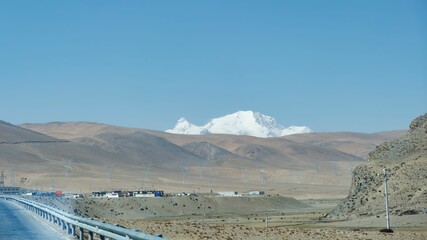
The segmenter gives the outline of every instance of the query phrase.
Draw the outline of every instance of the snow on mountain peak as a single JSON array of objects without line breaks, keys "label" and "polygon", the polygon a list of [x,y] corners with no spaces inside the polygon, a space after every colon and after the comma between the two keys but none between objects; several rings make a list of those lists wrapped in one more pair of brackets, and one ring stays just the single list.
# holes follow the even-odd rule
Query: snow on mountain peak
[{"label": "snow on mountain peak", "polygon": [[181,117],[177,122],[177,123],[181,123],[188,122],[184,117]]},{"label": "snow on mountain peak", "polygon": [[[173,130],[175,133],[188,134],[200,134],[201,130],[204,130],[197,126],[193,124],[192,124],[185,119],[186,118],[181,117],[177,122]],[[169,132],[169,130],[166,131]]]},{"label": "snow on mountain peak", "polygon": [[239,111],[234,113],[226,115],[222,117],[212,119],[211,121],[203,126],[198,126],[189,122],[183,117],[180,118],[173,129],[166,130],[166,132],[178,134],[190,134],[194,135],[209,134],[221,134],[244,135],[267,138],[268,137],[278,137],[292,134],[309,133],[313,131],[309,128],[304,126],[291,126],[286,128],[276,122],[274,118],[257,112],[249,111]]}]

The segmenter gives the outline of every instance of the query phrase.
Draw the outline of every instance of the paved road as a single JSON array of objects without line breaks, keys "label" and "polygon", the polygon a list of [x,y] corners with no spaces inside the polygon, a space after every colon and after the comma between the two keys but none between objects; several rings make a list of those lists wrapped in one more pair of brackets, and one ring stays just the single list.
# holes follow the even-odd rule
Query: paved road
[{"label": "paved road", "polygon": [[47,223],[43,223],[41,219],[37,219],[26,210],[16,205],[9,201],[0,198],[0,239],[6,239],[10,240],[21,239],[43,240],[64,239],[64,236],[58,236],[53,230],[48,227]]}]

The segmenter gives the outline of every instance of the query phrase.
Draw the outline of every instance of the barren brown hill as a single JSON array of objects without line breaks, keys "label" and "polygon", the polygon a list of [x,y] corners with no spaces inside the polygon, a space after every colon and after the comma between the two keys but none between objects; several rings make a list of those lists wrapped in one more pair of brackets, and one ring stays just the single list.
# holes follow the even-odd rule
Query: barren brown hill
[{"label": "barren brown hill", "polygon": [[[205,135],[179,135],[156,131],[141,129],[135,129],[112,126],[104,124],[81,122],[75,123],[25,124],[21,126],[53,136],[95,146],[100,146],[106,149],[112,149],[116,147],[104,140],[101,134],[112,133],[125,136],[131,133],[145,133],[165,139],[179,146],[190,146],[187,144],[204,143],[208,143],[212,149],[224,149],[235,156],[227,155],[231,159],[236,159],[236,155],[244,159],[252,159],[259,165],[266,160],[271,166],[280,167],[294,167],[294,163],[304,164],[307,169],[319,168],[319,164],[330,165],[336,162],[349,162],[349,166],[358,164],[368,152],[373,150],[375,146],[381,143],[385,140],[390,140],[402,135],[404,131],[391,132],[374,134],[344,133],[325,133],[303,134],[293,135],[280,138],[260,138],[245,136],[223,135],[219,134]],[[209,159],[205,153],[203,157],[199,155],[202,159]],[[201,150],[192,149],[197,152]]]},{"label": "barren brown hill", "polygon": [[[364,159],[362,159],[353,155],[331,148],[319,146],[318,144],[304,143],[297,142],[284,138],[260,138],[245,136],[221,135],[205,135],[201,136],[187,135],[178,135],[155,131],[140,129],[132,129],[93,123],[80,122],[78,123],[59,123],[37,124],[26,124],[22,126],[54,136],[89,145],[101,147],[105,150],[120,154],[126,157],[139,157],[147,160],[159,158],[165,159],[169,156],[160,157],[156,155],[162,154],[157,144],[150,144],[155,140],[142,140],[148,136],[158,136],[157,140],[164,139],[183,148],[182,152],[188,151],[204,160],[213,160],[211,155],[207,154],[217,150],[223,153],[221,156],[214,156],[222,158],[215,160],[234,165],[238,165],[245,162],[253,163],[264,168],[295,168],[318,169],[320,164],[330,168],[336,163],[339,164],[345,163],[356,165]],[[117,139],[126,140],[126,144],[120,144],[116,142]],[[138,150],[145,149],[140,155],[136,154],[137,146]],[[198,163],[192,162],[196,165],[204,165],[203,161]],[[191,159],[194,157],[190,156],[185,159]],[[165,148],[171,149],[171,146]],[[178,157],[181,159],[185,157]]]},{"label": "barren brown hill", "polygon": [[0,144],[15,144],[25,142],[55,142],[60,141],[60,140],[53,137],[49,136],[27,129],[19,127],[3,121],[0,121]]},{"label": "barren brown hill", "polygon": [[397,131],[381,132],[371,134],[365,133],[345,132],[325,133],[321,133],[299,134],[283,137],[296,142],[315,145],[317,146],[329,148],[341,151],[346,153],[351,154],[364,159],[367,159],[368,153],[372,151],[378,145],[384,142],[392,140],[402,136],[408,131],[404,130]]},{"label": "barren brown hill", "polygon": [[222,166],[226,166],[238,168],[239,166],[243,166],[247,165],[255,168],[258,162],[252,159],[243,157],[237,154],[235,154],[215,145],[211,144],[207,142],[191,142],[193,143],[184,144],[182,147],[193,153],[203,159],[201,164],[203,168],[216,166],[217,167]]},{"label": "barren brown hill", "polygon": [[383,178],[381,174],[385,166],[389,172],[389,179],[388,183],[391,215],[424,214],[427,210],[427,113],[411,121],[409,132],[403,136],[393,141],[384,143],[376,147],[376,149],[369,154],[369,163],[359,166],[355,169],[349,196],[335,208],[328,216],[334,217],[367,216],[383,215],[384,211],[384,187]]},{"label": "barren brown hill", "polygon": [[189,143],[198,142],[207,142],[215,145],[234,153],[237,148],[250,144],[259,145],[280,149],[289,144],[301,143],[305,145],[311,145],[326,149],[330,149],[346,153],[360,158],[367,159],[368,153],[381,143],[395,139],[406,133],[406,130],[374,133],[370,134],[362,133],[345,132],[327,133],[319,133],[299,134],[291,135],[279,138],[259,138],[247,136],[241,136],[217,134],[205,135],[187,135],[171,134],[163,132],[144,129],[129,128],[113,126],[104,124],[85,122],[55,122],[43,124],[24,124],[20,126],[61,139],[76,140],[80,138],[92,138],[101,133],[106,132],[111,132],[120,134],[124,134],[141,131],[146,133],[164,138],[177,145],[182,146]]},{"label": "barren brown hill", "polygon": [[[143,170],[149,168],[153,172],[173,172],[178,170],[182,167],[198,165],[202,159],[188,151],[162,138],[141,132],[135,132],[129,131],[127,135],[119,135],[113,132],[102,133],[96,138],[83,138],[78,141],[61,140],[32,131],[5,123],[1,123],[0,139],[2,139],[0,146],[0,170],[7,174],[6,184],[46,190],[59,189],[70,191],[82,190],[88,191],[92,188],[115,188],[127,186],[141,186],[141,177]],[[178,179],[180,173],[168,175]],[[110,182],[113,177],[116,181]]]},{"label": "barren brown hill", "polygon": [[28,129],[61,139],[66,139],[70,140],[87,137],[92,137],[104,132],[122,133],[121,134],[136,132],[137,129],[118,127],[113,126],[104,124],[87,122],[50,122],[52,123],[40,124],[33,124],[29,123],[20,125],[22,127]]},{"label": "barren brown hill", "polygon": [[116,164],[131,166],[136,166],[144,164],[159,168],[165,168],[169,170],[184,166],[199,165],[202,159],[198,156],[185,149],[170,142],[165,139],[137,129],[124,128],[101,124],[83,122],[69,123],[60,123],[56,122],[47,124],[25,124],[21,126],[29,128],[34,125],[34,131],[39,131],[61,139],[65,139],[86,147],[89,146],[95,150],[99,150],[110,153],[113,158],[120,162]]},{"label": "barren brown hill", "polygon": [[[359,142],[363,142],[356,152],[362,152],[373,149],[379,138],[376,134],[361,135],[344,133],[316,134],[307,134],[278,138],[258,138],[254,137],[212,134],[200,136],[171,134],[157,131],[112,126],[104,124],[81,122],[60,123],[56,122],[44,124],[25,124],[20,126],[57,138],[71,141],[69,145],[72,149],[54,146],[21,146],[32,150],[8,148],[1,151],[15,156],[9,159],[21,159],[20,155],[35,151],[40,164],[33,167],[34,172],[42,172],[42,174],[33,174],[34,185],[51,185],[54,180],[57,188],[73,190],[77,189],[138,188],[142,185],[161,188],[167,191],[191,191],[196,188],[202,191],[219,190],[237,190],[241,191],[259,189],[301,197],[325,196],[329,194],[342,196],[350,183],[352,169],[365,160],[351,153],[340,150],[353,149]],[[63,159],[74,159],[69,177],[65,180]],[[364,143],[362,139],[371,140],[375,143]],[[55,159],[56,163],[52,166],[50,159]],[[46,155],[46,148],[53,152]],[[394,134],[386,135],[386,137],[393,138]],[[31,160],[31,154],[26,157]],[[336,144],[327,144],[332,141]],[[57,174],[49,173],[53,171]]]}]

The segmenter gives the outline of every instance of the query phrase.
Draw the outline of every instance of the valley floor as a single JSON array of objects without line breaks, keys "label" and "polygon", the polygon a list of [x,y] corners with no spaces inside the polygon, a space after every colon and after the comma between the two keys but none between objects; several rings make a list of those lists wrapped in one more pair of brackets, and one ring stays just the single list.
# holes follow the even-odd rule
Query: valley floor
[{"label": "valley floor", "polygon": [[[101,220],[111,223],[118,224],[133,229],[138,229],[143,232],[154,234],[162,234],[167,239],[262,239],[380,239],[427,239],[427,214],[402,216],[392,216],[392,226],[394,233],[390,234],[378,232],[384,227],[385,221],[383,217],[379,218],[375,217],[349,220],[331,220],[322,218],[337,204],[338,200],[330,199],[322,200],[304,200],[313,207],[285,212],[277,212],[238,214],[226,214],[202,216],[162,217],[154,219],[128,219],[110,218]],[[268,217],[268,223],[265,222]]]},{"label": "valley floor", "polygon": [[155,234],[162,234],[165,239],[271,239],[359,239],[363,240],[374,239],[427,239],[427,214],[396,216],[391,216],[391,225],[394,233],[390,234],[378,232],[385,227],[385,220],[384,215],[351,219],[332,219],[323,217],[337,205],[340,199],[309,199],[298,201],[292,198],[280,196],[270,196],[250,198],[238,197],[225,198],[199,195],[195,196],[154,198],[121,198],[117,199],[97,198],[90,198],[77,200],[64,198],[34,198],[34,200],[58,207],[82,216],[91,217],[97,220],[119,225],[131,229],[137,229],[144,233]]}]

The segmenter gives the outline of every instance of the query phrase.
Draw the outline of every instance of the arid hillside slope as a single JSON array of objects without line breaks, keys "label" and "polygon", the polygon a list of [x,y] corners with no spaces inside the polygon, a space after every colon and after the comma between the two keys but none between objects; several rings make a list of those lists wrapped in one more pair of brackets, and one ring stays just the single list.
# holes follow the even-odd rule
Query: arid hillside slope
[{"label": "arid hillside slope", "polygon": [[42,134],[38,132],[16,126],[7,122],[3,121],[0,120],[0,144],[15,144],[29,142],[57,142],[62,141],[53,137]]},{"label": "arid hillside slope", "polygon": [[95,189],[136,189],[142,186],[159,188],[168,191],[192,191],[197,188],[202,191],[223,190],[247,191],[260,189],[276,193],[296,192],[297,196],[328,195],[330,190],[343,196],[350,183],[352,169],[366,160],[360,157],[368,150],[372,150],[381,139],[393,139],[399,132],[388,134],[328,133],[304,134],[290,138],[259,138],[255,137],[213,134],[200,136],[171,134],[152,130],[119,127],[95,123],[81,122],[13,125],[0,122],[0,165],[0,169],[7,174],[7,184],[16,184],[23,179],[27,179],[20,186],[45,190],[88,191]]},{"label": "arid hillside slope", "polygon": [[388,180],[389,194],[389,203],[391,214],[397,215],[418,214],[425,214],[427,210],[427,114],[423,114],[411,122],[409,132],[402,137],[393,141],[384,143],[376,147],[374,151],[369,154],[369,162],[359,166],[354,170],[351,188],[348,197],[337,206],[329,215],[331,217],[342,217],[379,215],[384,213],[384,185],[382,172],[385,166],[389,174]]}]

